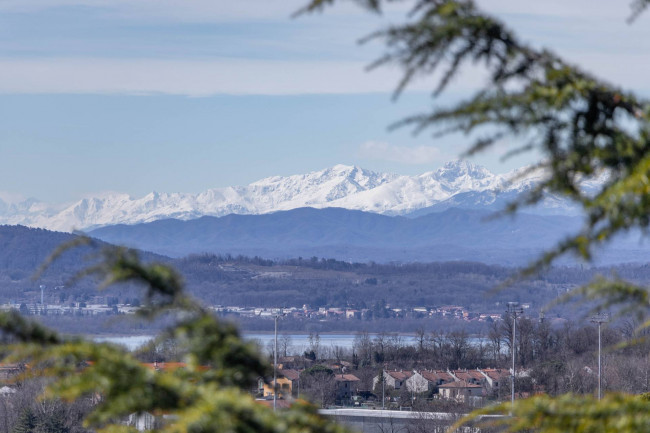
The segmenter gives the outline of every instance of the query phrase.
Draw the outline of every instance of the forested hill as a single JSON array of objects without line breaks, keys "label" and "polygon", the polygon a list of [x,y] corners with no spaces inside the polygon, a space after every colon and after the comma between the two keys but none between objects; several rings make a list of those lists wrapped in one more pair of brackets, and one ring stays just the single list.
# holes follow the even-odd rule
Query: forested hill
[{"label": "forested hill", "polygon": [[[567,290],[591,279],[597,274],[607,274],[614,271],[620,276],[643,283],[650,281],[650,266],[632,265],[607,268],[556,267],[540,276],[517,284],[509,290],[494,292],[493,288],[510,276],[515,270],[506,267],[465,261],[403,264],[352,263],[331,259],[307,258],[273,261],[268,259],[211,255],[194,255],[179,259],[173,259],[142,252],[144,260],[168,261],[181,272],[191,293],[207,304],[252,307],[300,306],[307,304],[313,307],[370,308],[380,302],[390,304],[393,308],[423,306],[460,305],[477,312],[502,312],[504,302],[517,301],[528,303],[536,309],[565,294]],[[38,267],[57,246],[73,239],[73,235],[15,226],[0,226],[0,301],[34,299],[40,283],[48,287],[65,286],[63,298],[70,300],[84,300],[96,295],[96,282],[85,280],[73,282],[72,276],[88,264],[89,249],[74,249],[61,256],[37,282],[30,278]],[[134,298],[137,294],[135,287],[123,287],[110,293],[120,298]],[[58,302],[58,297],[48,290],[46,294],[51,302]]]},{"label": "forested hill", "polygon": [[375,261],[385,263],[393,261],[409,262],[463,260],[521,266],[580,226],[576,217],[526,215],[521,213],[514,218],[489,218],[494,215],[489,211],[451,209],[414,218],[394,217],[338,208],[314,209],[309,207],[291,210],[261,215],[228,215],[220,218],[207,217],[186,221],[168,219],[145,224],[108,226],[92,231],[91,235],[107,242],[123,244],[175,257],[196,253],[232,254],[281,259],[301,256],[306,257],[316,256],[363,262]]},{"label": "forested hill", "polygon": [[[471,262],[449,262],[402,264],[356,264],[328,259],[297,259],[275,262],[258,258],[200,255],[177,260],[174,264],[180,269],[194,294],[212,304],[268,307],[287,306],[338,307],[371,308],[379,302],[386,302],[393,307],[402,308],[421,306],[460,305],[476,312],[502,312],[506,301],[528,302],[535,311],[564,295],[571,289],[592,279],[597,275],[616,275],[644,283],[650,282],[650,266],[634,265],[605,268],[556,267],[537,277],[517,283],[512,288],[496,291],[495,287],[517,271],[511,268]],[[555,311],[567,311],[574,306],[563,306]]]},{"label": "forested hill", "polygon": [[[0,271],[6,276],[13,280],[19,280],[31,275],[58,246],[75,239],[76,235],[20,226],[10,226],[2,225],[0,229]],[[83,251],[79,250],[65,255],[52,268],[60,272],[79,265]]]},{"label": "forested hill", "polygon": [[[38,269],[57,248],[76,239],[77,235],[21,226],[13,226],[1,225],[0,230],[0,302],[23,299],[26,292],[35,291],[41,285],[51,288],[59,286],[66,286],[76,297],[83,293],[95,294],[96,282],[89,280],[82,280],[72,283],[78,272],[91,265],[97,258],[95,254],[102,245],[108,245],[101,241],[96,241],[96,247],[78,247],[67,250],[44,271],[37,279],[32,279]],[[144,260],[166,261],[170,259],[165,257],[145,252],[140,254]]]},{"label": "forested hill", "polygon": [[[108,226],[92,231],[91,235],[107,242],[122,244],[173,257],[204,253],[258,256],[273,259],[318,256],[348,261],[389,263],[395,261],[405,262],[472,261],[501,265],[518,266],[525,265],[568,235],[579,230],[582,219],[575,217],[524,214],[496,218],[493,212],[485,210],[470,210],[454,208],[413,218],[394,217],[338,208],[314,209],[310,207],[261,215],[229,215],[222,217],[204,217],[187,221],[168,219],[145,224]],[[650,257],[650,247],[639,243],[640,233],[630,233],[600,251],[596,258],[599,264],[615,264],[648,261]]]}]

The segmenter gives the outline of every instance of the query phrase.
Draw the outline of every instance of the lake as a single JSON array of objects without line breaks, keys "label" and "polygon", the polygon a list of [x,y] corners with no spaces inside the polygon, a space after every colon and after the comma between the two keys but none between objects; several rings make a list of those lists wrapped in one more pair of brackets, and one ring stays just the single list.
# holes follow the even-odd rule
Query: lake
[{"label": "lake", "polygon": [[[121,336],[101,337],[95,336],[91,338],[97,342],[110,342],[122,345],[126,347],[130,350],[135,350],[150,341],[154,337],[151,335],[142,335],[138,336]],[[319,334],[321,349],[329,349],[337,346],[346,349],[350,349],[353,347],[355,338],[357,334]],[[278,334],[278,345],[281,346],[282,339],[288,338],[290,348],[289,352],[303,353],[309,346],[309,334],[283,334]],[[243,336],[245,340],[257,342],[263,351],[273,343],[274,337],[274,333],[248,333],[244,332]],[[403,345],[415,345],[417,341],[416,335],[400,335],[401,340]],[[481,340],[478,338],[469,338],[470,344],[478,344]],[[377,334],[369,334],[370,338],[374,340]]]}]

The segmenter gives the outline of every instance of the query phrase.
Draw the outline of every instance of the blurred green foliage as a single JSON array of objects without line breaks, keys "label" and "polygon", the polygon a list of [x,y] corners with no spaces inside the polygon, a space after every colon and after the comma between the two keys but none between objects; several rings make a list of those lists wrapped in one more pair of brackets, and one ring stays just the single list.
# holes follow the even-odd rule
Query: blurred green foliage
[{"label": "blurred green foliage", "polygon": [[130,414],[146,413],[165,418],[156,430],[164,432],[318,432],[329,433],[344,432],[342,428],[320,417],[313,406],[300,401],[287,410],[276,413],[255,401],[247,391],[255,385],[258,378],[268,376],[268,367],[252,344],[243,341],[234,326],[220,322],[214,316],[185,294],[181,280],[172,269],[160,264],[142,264],[134,252],[120,248],[107,248],[101,263],[85,272],[101,277],[106,285],[124,282],[137,282],[145,289],[144,306],[140,312],[142,319],[151,319],[164,312],[173,312],[177,318],[176,323],[159,336],[160,341],[173,339],[184,355],[184,368],[154,369],[141,363],[124,348],[110,344],[99,344],[76,338],[64,338],[51,331],[12,312],[0,314],[0,326],[5,337],[14,342],[9,348],[7,361],[29,363],[28,374],[52,378],[43,397],[67,400],[91,399],[96,402],[85,421],[85,426],[104,432],[131,431],[135,428],[123,424]]}]

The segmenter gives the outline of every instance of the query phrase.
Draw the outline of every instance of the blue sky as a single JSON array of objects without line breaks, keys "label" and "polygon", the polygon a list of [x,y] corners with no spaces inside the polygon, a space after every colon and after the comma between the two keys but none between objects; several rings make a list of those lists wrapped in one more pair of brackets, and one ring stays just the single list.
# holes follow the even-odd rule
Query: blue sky
[{"label": "blue sky", "polygon": [[[304,3],[298,0],[0,0],[0,196],[17,195],[55,202],[72,200],[107,189],[141,196],[152,190],[194,192],[220,186],[246,184],[268,175],[287,175],[325,168],[338,163],[354,164],[375,170],[414,174],[432,170],[461,153],[469,139],[458,135],[435,139],[427,135],[414,136],[407,130],[387,131],[388,124],[432,106],[426,82],[418,82],[395,103],[389,97],[399,75],[395,70],[364,71],[364,67],[382,51],[379,44],[358,45],[356,40],[378,27],[401,18],[405,10],[396,7],[380,18],[344,3],[324,13],[293,19],[289,15]],[[629,12],[626,3],[597,0],[526,2],[510,0],[485,0],[478,3],[506,20],[519,34],[536,45],[547,46],[613,82],[648,94],[650,27],[647,14],[630,26],[624,22]],[[468,70],[436,104],[448,104],[475,88],[482,78],[480,72]],[[531,156],[499,164],[500,147],[474,160],[499,173],[526,163]]]}]

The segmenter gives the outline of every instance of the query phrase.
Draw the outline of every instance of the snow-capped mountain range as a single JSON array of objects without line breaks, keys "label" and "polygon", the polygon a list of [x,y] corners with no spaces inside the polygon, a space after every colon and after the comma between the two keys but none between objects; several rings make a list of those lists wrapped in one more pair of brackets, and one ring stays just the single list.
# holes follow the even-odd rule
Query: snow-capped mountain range
[{"label": "snow-capped mountain range", "polygon": [[[230,214],[261,214],[304,207],[324,208],[337,207],[389,215],[433,212],[451,207],[486,208],[498,207],[538,182],[543,174],[537,173],[520,176],[521,170],[495,175],[483,167],[464,161],[452,161],[435,171],[413,176],[379,173],[352,166],[339,165],[319,171],[286,177],[276,176],[263,179],[249,185],[211,189],[198,194],[153,192],[141,198],[134,198],[122,193],[108,193],[83,199],[68,205],[51,205],[32,199],[21,201],[0,200],[0,224],[18,224],[60,231],[82,230],[117,224],[134,224],[170,218],[188,220],[206,216],[222,216]],[[548,214],[575,214],[575,209],[561,200],[550,197],[533,211]]]}]

